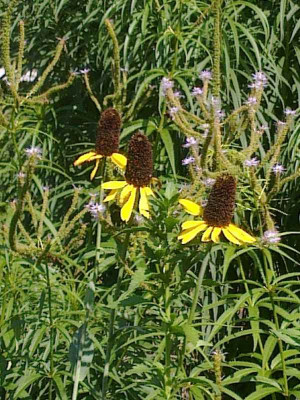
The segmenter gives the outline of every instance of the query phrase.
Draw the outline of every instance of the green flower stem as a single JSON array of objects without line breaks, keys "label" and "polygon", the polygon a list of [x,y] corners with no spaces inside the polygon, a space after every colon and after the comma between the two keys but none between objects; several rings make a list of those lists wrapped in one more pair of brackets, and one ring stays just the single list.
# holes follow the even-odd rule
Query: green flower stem
[{"label": "green flower stem", "polygon": [[[108,342],[106,352],[106,356],[103,376],[102,385],[102,400],[106,400],[106,396],[108,381],[110,365],[111,353],[113,345],[114,335],[114,327],[116,314],[116,310],[114,307],[110,312],[110,316],[108,338]],[[126,234],[125,238],[119,253],[119,257],[122,265],[119,270],[116,287],[113,300],[115,302],[118,298],[120,294],[122,280],[123,280],[124,271],[124,267],[128,246],[129,244],[130,232],[129,230]]]},{"label": "green flower stem", "polygon": [[193,299],[188,318],[188,325],[191,325],[193,322],[197,305],[200,292],[202,284],[203,278],[205,274],[209,259],[210,255],[209,251],[203,260],[200,270],[199,268],[199,272],[196,285],[194,292]]},{"label": "green flower stem", "polygon": [[170,399],[171,397],[172,386],[171,373],[171,355],[172,341],[170,329],[171,319],[171,298],[170,283],[169,268],[169,264],[166,264],[164,273],[166,278],[165,286],[164,299],[165,313],[166,317],[165,330],[165,389],[166,399]]},{"label": "green flower stem", "polygon": [[[50,383],[48,397],[49,400],[52,400],[53,381],[54,371],[54,331],[52,311],[52,296],[50,276],[49,267],[47,261],[46,263],[46,275],[47,285],[48,299],[49,319],[50,333],[49,331],[50,341],[50,373],[49,371]],[[49,241],[46,246],[36,263],[36,267],[40,264],[45,257],[49,251],[51,247],[51,242]]]},{"label": "green flower stem", "polygon": [[120,56],[120,51],[118,42],[117,38],[113,25],[109,19],[105,19],[104,23],[105,23],[108,32],[112,40],[113,44],[113,74],[114,92],[114,96],[113,94],[115,107],[118,111],[121,111],[121,94],[122,88],[121,83],[121,79]]},{"label": "green flower stem", "polygon": [[49,267],[47,262],[46,267],[47,280],[48,300],[49,315],[50,329],[50,375],[51,381],[50,379],[49,396],[49,400],[52,400],[53,374],[54,376],[54,360],[53,358],[54,340],[53,319],[52,316],[52,301],[51,284],[50,280]]},{"label": "green flower stem", "polygon": [[[93,281],[96,282],[99,273],[99,269],[101,249],[101,242],[102,226],[100,221],[98,219],[97,226],[96,246],[95,263]],[[101,183],[103,182],[105,173],[106,162],[106,158],[103,158],[100,162],[99,174],[100,176],[101,181],[99,189],[99,197],[100,203],[102,202],[104,193],[102,189]],[[79,378],[80,377],[76,376],[74,380],[72,398],[72,400],[76,400],[78,395]],[[85,322],[86,326],[87,325],[89,318],[90,314],[90,310],[88,308],[86,311]],[[80,370],[81,369],[77,368],[77,375],[78,375],[78,374]]]},{"label": "green flower stem", "polygon": [[[98,220],[97,224],[97,228],[96,249],[96,254],[95,261],[96,265],[95,272],[95,279],[98,273],[100,259],[101,249],[101,243],[102,225],[100,221]],[[102,183],[104,180],[105,171],[106,167],[106,158],[105,158],[101,160],[101,163],[99,171],[100,178]],[[99,192],[99,197],[100,203],[102,203],[104,194],[101,184],[100,183]]]},{"label": "green flower stem", "polygon": [[[248,294],[249,292],[249,296],[251,299],[251,293],[249,289],[248,283],[246,282],[246,278],[244,270],[243,265],[240,258],[238,258],[239,270],[240,268],[241,275],[244,282],[245,289]],[[264,350],[262,342],[260,335],[258,335],[258,342],[261,353],[262,355],[264,352]],[[251,302],[252,303],[252,299]],[[252,304],[250,305],[252,306]]]},{"label": "green flower stem", "polygon": [[[265,255],[263,252],[263,256],[265,271],[268,292],[270,299],[272,307],[273,314],[276,330],[279,331],[280,327],[278,317],[274,300],[274,294],[273,289],[270,283],[268,275],[268,263]],[[288,399],[289,397],[288,381],[287,380],[286,366],[282,341],[280,338],[277,338],[280,354],[283,373],[284,393],[282,393],[284,397]]]},{"label": "green flower stem", "polygon": [[87,90],[89,95],[91,99],[94,103],[100,114],[102,111],[102,109],[98,100],[93,93],[89,82],[88,73],[85,73],[84,75],[84,79]]},{"label": "green flower stem", "polygon": [[214,15],[214,30],[213,53],[213,95],[218,98],[220,97],[221,82],[220,71],[221,47],[221,0],[215,0],[212,6],[212,10]]}]

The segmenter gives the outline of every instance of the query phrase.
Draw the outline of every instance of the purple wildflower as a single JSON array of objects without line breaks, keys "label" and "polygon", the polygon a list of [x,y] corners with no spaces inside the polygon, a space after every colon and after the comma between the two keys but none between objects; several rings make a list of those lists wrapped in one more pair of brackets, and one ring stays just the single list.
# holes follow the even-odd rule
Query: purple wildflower
[{"label": "purple wildflower", "polygon": [[183,145],[182,146],[182,147],[187,148],[191,147],[192,146],[197,144],[197,140],[193,137],[191,137],[193,136],[189,137],[186,139],[186,143]]},{"label": "purple wildflower", "polygon": [[257,104],[257,99],[255,97],[251,97],[251,95],[245,103],[246,105],[250,106],[254,107],[253,106]]},{"label": "purple wildflower", "polygon": [[203,92],[202,88],[198,87],[194,87],[192,90],[191,94],[194,96],[198,96],[203,94]]},{"label": "purple wildflower", "polygon": [[165,97],[167,90],[173,88],[174,84],[174,82],[169,79],[165,77],[163,77],[162,80],[161,84],[162,88],[162,92]]},{"label": "purple wildflower", "polygon": [[28,157],[32,157],[41,158],[42,154],[42,149],[40,147],[36,146],[37,147],[32,146],[32,147],[25,149],[25,152]]},{"label": "purple wildflower", "polygon": [[212,75],[211,71],[207,70],[203,70],[205,71],[201,71],[199,75],[200,79],[202,79],[204,81],[206,80],[207,81],[212,79]]},{"label": "purple wildflower", "polygon": [[279,175],[285,171],[285,168],[280,164],[279,163],[275,164],[272,168],[272,171],[277,175]]},{"label": "purple wildflower", "polygon": [[90,69],[86,68],[85,68],[81,70],[80,71],[81,74],[86,74],[90,72]]},{"label": "purple wildflower", "polygon": [[259,71],[254,74],[252,74],[253,79],[253,83],[250,85],[249,86],[250,88],[261,89],[267,85],[267,80],[268,82],[266,75],[261,71]]},{"label": "purple wildflower", "polygon": [[182,160],[182,165],[188,165],[195,162],[195,158],[190,156],[191,157],[188,157]]},{"label": "purple wildflower", "polygon": [[275,230],[269,230],[265,231],[263,237],[263,241],[270,244],[275,244],[279,242],[281,240],[279,236],[278,231],[274,229]]},{"label": "purple wildflower", "polygon": [[106,209],[105,205],[98,203],[97,203],[92,200],[86,205],[86,207],[91,214],[94,219],[98,219],[100,215],[104,213]]},{"label": "purple wildflower", "polygon": [[244,165],[247,167],[255,167],[259,165],[260,161],[255,157],[256,158],[249,159],[244,161]]},{"label": "purple wildflower", "polygon": [[292,115],[290,116],[295,116],[296,112],[296,110],[292,110],[288,108],[284,111],[284,112],[286,116]]},{"label": "purple wildflower", "polygon": [[212,187],[215,184],[216,180],[216,179],[211,178],[207,178],[202,181],[204,185],[204,186],[208,187]]},{"label": "purple wildflower", "polygon": [[175,118],[175,114],[179,111],[179,108],[177,107],[171,107],[169,110],[169,114],[172,120],[176,119]]},{"label": "purple wildflower", "polygon": [[176,98],[180,98],[184,97],[182,93],[181,92],[177,90],[177,91],[174,92],[174,97]]}]

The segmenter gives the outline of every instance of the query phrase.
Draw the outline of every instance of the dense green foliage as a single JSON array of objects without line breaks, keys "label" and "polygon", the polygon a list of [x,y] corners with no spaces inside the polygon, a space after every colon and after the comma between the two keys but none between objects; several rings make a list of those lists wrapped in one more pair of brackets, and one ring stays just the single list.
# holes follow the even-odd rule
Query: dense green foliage
[{"label": "dense green foliage", "polygon": [[[6,76],[0,76],[0,393],[1,399],[147,399],[222,400],[300,399],[299,250],[300,184],[300,125],[298,116],[300,100],[300,7],[295,0],[261,1],[221,0],[219,26],[217,22],[219,1],[149,0],[89,0],[85,2],[72,0],[29,1],[0,0],[1,36],[1,67],[5,67]],[[136,131],[142,130],[152,143],[154,166],[154,197],[150,197],[151,217],[141,219],[136,211],[128,224],[121,220],[119,203],[111,202],[94,219],[90,201],[103,202],[102,181],[125,180],[109,159],[102,163],[94,181],[89,178],[95,163],[74,167],[73,163],[82,154],[94,148],[100,112],[114,106],[122,116],[120,151],[126,155],[129,140]],[[182,245],[177,238],[187,215],[178,198],[189,198],[197,203],[207,200],[210,192],[198,170],[212,179],[227,171],[238,180],[234,221],[257,238],[256,244],[239,246],[227,241],[202,243],[199,237]],[[257,71],[264,71],[269,81],[253,108],[249,104],[250,85]],[[215,71],[203,107],[192,94],[193,87],[203,86],[198,73],[204,70]],[[191,149],[182,146],[193,131],[199,135],[199,166],[183,165]],[[209,122],[212,135],[221,125],[224,133],[221,148],[200,135],[199,121]],[[268,127],[260,136],[253,154],[262,162],[258,173],[244,165],[254,146],[251,141],[262,124]],[[209,116],[214,110],[212,93],[221,100],[225,124]],[[182,96],[178,100],[162,84],[162,78],[169,78]],[[17,77],[35,69],[40,80],[18,82]],[[278,229],[280,242],[269,242],[263,232]],[[25,46],[22,71],[18,69],[21,64],[22,20],[25,27]],[[278,164],[284,166],[282,177],[271,169]],[[295,110],[297,115],[286,115],[283,110]],[[231,119],[230,114],[241,107],[242,111]],[[221,87],[216,83],[220,66]],[[181,110],[172,110],[179,100]]]}]

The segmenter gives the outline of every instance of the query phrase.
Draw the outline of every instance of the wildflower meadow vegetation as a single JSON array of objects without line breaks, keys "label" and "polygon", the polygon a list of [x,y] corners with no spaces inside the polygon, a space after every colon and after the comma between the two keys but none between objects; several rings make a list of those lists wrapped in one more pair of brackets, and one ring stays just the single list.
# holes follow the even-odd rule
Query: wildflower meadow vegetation
[{"label": "wildflower meadow vegetation", "polygon": [[0,346],[0,399],[77,400],[176,400],[293,400],[300,399],[300,149],[300,6],[297,0],[84,0],[0,0]]}]

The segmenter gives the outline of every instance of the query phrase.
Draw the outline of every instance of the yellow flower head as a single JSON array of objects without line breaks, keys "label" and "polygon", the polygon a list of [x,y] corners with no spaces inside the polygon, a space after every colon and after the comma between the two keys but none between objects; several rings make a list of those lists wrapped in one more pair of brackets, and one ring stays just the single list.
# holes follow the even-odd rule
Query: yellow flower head
[{"label": "yellow flower head", "polygon": [[121,119],[118,111],[113,108],[108,108],[102,112],[101,117],[99,121],[97,132],[96,142],[95,146],[95,150],[91,151],[82,155],[74,162],[74,166],[78,166],[85,162],[90,162],[96,160],[96,164],[90,176],[91,180],[94,178],[98,169],[100,160],[101,158],[106,157],[110,158],[116,165],[122,169],[125,169],[127,161],[126,157],[118,153],[119,145],[119,141],[121,126]]},{"label": "yellow flower head", "polygon": [[121,210],[121,220],[128,222],[131,216],[136,201],[139,197],[139,210],[140,214],[149,219],[149,206],[148,197],[154,194],[149,186],[151,182],[153,169],[152,148],[150,143],[146,136],[139,132],[137,132],[131,139],[129,143],[128,154],[128,159],[125,172],[125,181],[112,181],[102,184],[102,188],[111,190],[107,197],[104,199],[104,203],[115,199],[119,190],[122,189],[120,195],[119,200],[122,207]]},{"label": "yellow flower head", "polygon": [[256,239],[243,230],[231,223],[235,205],[236,181],[232,176],[225,174],[217,178],[217,179],[211,191],[206,207],[203,209],[198,205],[190,200],[184,199],[178,200],[188,213],[197,216],[203,215],[203,220],[186,221],[182,225],[183,230],[178,237],[184,245],[195,238],[198,233],[203,232],[202,239],[203,242],[212,241],[216,243],[220,241],[220,234],[222,233],[232,243],[240,245],[246,243],[254,243]]}]

